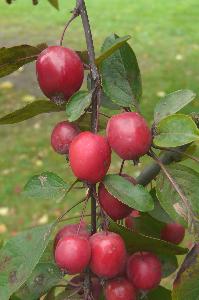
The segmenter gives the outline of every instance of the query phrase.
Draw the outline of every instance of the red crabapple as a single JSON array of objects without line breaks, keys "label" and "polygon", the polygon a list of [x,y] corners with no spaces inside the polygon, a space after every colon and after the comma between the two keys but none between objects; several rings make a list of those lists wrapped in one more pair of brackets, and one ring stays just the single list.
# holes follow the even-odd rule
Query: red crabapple
[{"label": "red crabapple", "polygon": [[175,223],[169,223],[164,226],[161,232],[161,238],[166,241],[176,244],[180,244],[184,238],[185,234],[185,230],[183,226],[181,224]]},{"label": "red crabapple", "polygon": [[[98,191],[98,196],[99,202],[102,207],[107,214],[114,220],[119,220],[124,218],[130,214],[132,210],[133,209],[123,203],[118,199],[110,194],[105,187],[103,183],[100,183]],[[135,185],[136,184],[136,180],[132,177],[126,174],[124,174],[120,175]]]},{"label": "red crabapple", "polygon": [[162,270],[161,263],[157,257],[157,256],[149,252],[140,252],[133,255],[128,259],[127,266],[127,274],[128,278],[133,284],[135,288],[145,290],[149,290],[154,288],[158,286],[161,280],[161,274]]},{"label": "red crabapple", "polygon": [[79,90],[82,84],[84,76],[84,70],[83,65],[78,55],[71,49],[60,46],[50,46],[41,52],[37,59],[36,64],[36,68],[37,78],[41,89],[45,95],[57,104],[61,104],[68,100],[75,92]]},{"label": "red crabapple", "polygon": [[54,127],[54,128],[51,135],[51,144],[53,148],[57,153],[62,154],[68,154],[69,152],[69,147],[71,143],[75,136],[79,134],[80,132],[79,128],[74,124],[67,121],[63,121],[59,123]]},{"label": "red crabapple", "polygon": [[132,211],[125,219],[125,225],[129,230],[133,230],[134,222],[134,218],[136,218],[140,217],[140,212],[136,210],[132,210]]},{"label": "red crabapple", "polygon": [[[77,233],[79,226],[78,222],[77,224],[69,224],[60,229],[56,235],[54,241],[54,246],[56,247],[60,239],[64,238],[65,236],[74,235]],[[83,236],[88,239],[90,235],[88,231],[85,223],[81,221],[80,228],[78,235]]]},{"label": "red crabapple", "polygon": [[132,210],[133,209],[120,201],[115,197],[108,192],[103,183],[100,183],[98,191],[98,196],[99,202],[102,207],[107,214],[114,220],[120,220],[124,218],[129,215]]},{"label": "red crabapple", "polygon": [[122,238],[118,234],[111,232],[99,232],[90,237],[91,251],[91,256],[90,267],[93,273],[100,277],[107,278],[111,278],[116,276],[123,271],[127,256],[124,242]]},{"label": "red crabapple", "polygon": [[82,236],[78,235],[69,235],[71,236],[66,236],[61,239],[58,243],[55,250],[55,261],[58,266],[69,274],[76,274],[81,272],[86,268],[89,263],[91,256],[91,248],[88,239]]},{"label": "red crabapple", "polygon": [[97,134],[87,131],[85,131],[76,136],[72,142],[70,146],[69,153],[69,159],[72,170],[75,176],[82,180],[86,181],[90,183],[96,183],[102,180],[106,174],[109,168],[111,160],[111,150],[106,138]]},{"label": "red crabapple", "polygon": [[124,278],[116,278],[107,282],[105,288],[105,294],[106,300],[136,300],[136,292],[131,282]]},{"label": "red crabapple", "polygon": [[113,116],[109,119],[106,131],[107,135],[108,141],[111,147],[122,159],[127,160],[136,160],[140,157],[146,154],[149,150],[151,145],[152,139],[151,132],[144,118],[139,114],[135,112],[124,112],[126,113],[121,113]]}]

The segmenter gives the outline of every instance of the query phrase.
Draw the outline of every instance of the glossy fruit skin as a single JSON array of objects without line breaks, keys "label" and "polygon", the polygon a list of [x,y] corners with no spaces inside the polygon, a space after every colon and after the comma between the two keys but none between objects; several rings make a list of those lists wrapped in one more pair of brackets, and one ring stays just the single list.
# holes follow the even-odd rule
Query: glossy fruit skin
[{"label": "glossy fruit skin", "polygon": [[82,84],[84,76],[84,70],[83,65],[78,55],[71,49],[60,46],[50,46],[41,52],[37,59],[36,64],[36,70],[38,82],[41,89],[44,94],[53,101],[58,104],[64,103],[66,101],[77,91],[79,90]]},{"label": "glossy fruit skin", "polygon": [[87,182],[92,183],[96,183],[102,180],[106,174],[109,168],[111,161],[111,149],[107,141],[104,137],[97,134],[94,134],[88,131],[85,131],[76,136],[73,140],[70,146],[69,153],[69,159],[71,168],[75,176],[80,179]]},{"label": "glossy fruit skin", "polygon": [[60,154],[68,154],[69,152],[69,147],[71,143],[75,136],[79,134],[80,132],[79,128],[74,124],[67,121],[63,121],[59,123],[54,127],[54,128],[51,135],[51,144],[54,151]]},{"label": "glossy fruit skin", "polygon": [[112,278],[116,276],[122,272],[124,268],[126,261],[127,256],[124,242],[118,234],[110,232],[106,233],[107,232],[99,232],[90,237],[91,251],[91,256],[90,267],[93,273],[99,277],[108,278]]},{"label": "glossy fruit skin", "polygon": [[106,132],[109,143],[111,147],[122,159],[127,160],[136,160],[140,157],[146,154],[149,150],[151,145],[152,139],[151,131],[148,126],[144,118],[139,114],[135,112],[127,112],[118,114],[111,117],[108,122]]},{"label": "glossy fruit skin", "polygon": [[54,247],[56,247],[60,239],[64,238],[66,236],[75,235],[77,233],[78,229],[80,230],[79,231],[78,235],[82,236],[88,239],[90,235],[88,231],[85,223],[83,222],[81,222],[80,229],[79,229],[79,225],[78,223],[76,224],[69,224],[60,229],[56,235],[54,241]]},{"label": "glossy fruit skin", "polygon": [[128,259],[127,266],[127,274],[128,278],[132,283],[135,288],[145,290],[149,290],[154,288],[158,286],[161,280],[161,276],[162,270],[161,264],[157,256],[149,252],[143,252],[141,253],[137,253],[133,255]]},{"label": "glossy fruit skin", "polygon": [[100,183],[98,191],[98,198],[99,202],[103,209],[114,221],[123,219],[124,218],[129,215],[132,210],[132,208],[131,208],[118,200],[118,199],[110,194],[105,187],[103,183]]},{"label": "glossy fruit skin", "polygon": [[136,218],[140,217],[140,212],[136,210],[132,210],[132,211],[125,219],[125,225],[129,230],[133,230],[134,224],[134,218]]},{"label": "glossy fruit skin", "polygon": [[105,288],[105,296],[106,300],[136,300],[136,292],[131,282],[124,278],[116,278],[107,282]]},{"label": "glossy fruit skin", "polygon": [[[126,205],[120,201],[115,197],[110,194],[105,187],[103,183],[100,183],[98,190],[98,196],[99,202],[103,209],[114,221],[119,220],[120,220],[126,217],[131,213],[132,209],[127,205]],[[123,177],[135,185],[136,184],[136,180],[132,177],[126,174],[121,174],[122,178]]]},{"label": "glossy fruit skin", "polygon": [[181,224],[175,223],[170,223],[165,225],[161,232],[161,238],[166,241],[170,242],[174,244],[180,244],[184,238],[185,234],[185,229]]},{"label": "glossy fruit skin", "polygon": [[70,236],[66,236],[59,241],[56,247],[55,252],[55,261],[58,266],[69,274],[76,274],[80,273],[86,268],[89,263],[91,256],[91,248],[88,239],[82,236],[76,235],[72,235]]}]

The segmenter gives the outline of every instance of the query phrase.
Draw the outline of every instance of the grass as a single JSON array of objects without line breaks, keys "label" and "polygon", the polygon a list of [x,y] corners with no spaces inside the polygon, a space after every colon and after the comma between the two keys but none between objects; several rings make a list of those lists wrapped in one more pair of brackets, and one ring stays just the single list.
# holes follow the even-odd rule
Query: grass
[{"label": "grass", "polygon": [[[97,54],[98,53],[105,37],[114,32],[121,36],[129,33],[132,37],[130,43],[136,52],[142,73],[143,83],[143,99],[141,105],[142,112],[148,120],[152,120],[154,106],[161,95],[180,89],[189,88],[198,93],[199,87],[198,83],[199,79],[197,61],[199,61],[199,31],[195,28],[198,21],[198,0],[170,0],[166,1],[144,0],[137,1],[125,0],[102,0],[98,1],[86,0],[90,17]],[[23,197],[21,192],[29,177],[47,170],[53,171],[69,182],[73,181],[72,175],[64,159],[52,151],[49,145],[49,137],[54,124],[65,117],[64,113],[49,115],[43,115],[19,124],[10,126],[1,126],[0,131],[1,140],[0,155],[0,208],[9,207],[9,214],[4,216],[0,215],[0,238],[13,234],[22,229],[57,217],[63,209],[68,207],[78,199],[80,192],[71,193],[62,204],[30,200]],[[35,44],[46,42],[53,44],[58,42],[65,22],[69,17],[69,13],[75,2],[71,0],[60,0],[61,8],[58,12],[43,0],[40,5],[33,7],[31,1],[21,0],[9,6],[1,1],[0,6],[0,22],[1,26],[0,39],[1,46],[10,46],[24,43]],[[10,77],[1,79],[0,84],[0,114],[2,115],[24,105],[27,100],[34,96],[34,92],[39,95],[35,83],[35,75],[32,68],[26,67],[24,72],[18,73]],[[82,30],[80,24],[80,20],[75,20],[67,32],[64,42],[65,45],[78,49],[86,49]],[[111,169],[115,173],[119,168],[120,162],[115,156]],[[199,111],[198,102],[194,101],[187,111]],[[134,174],[138,171],[129,162],[126,167],[130,174]],[[1,233],[2,223],[6,226],[7,231]],[[14,87],[9,86],[9,82],[14,82]]]}]

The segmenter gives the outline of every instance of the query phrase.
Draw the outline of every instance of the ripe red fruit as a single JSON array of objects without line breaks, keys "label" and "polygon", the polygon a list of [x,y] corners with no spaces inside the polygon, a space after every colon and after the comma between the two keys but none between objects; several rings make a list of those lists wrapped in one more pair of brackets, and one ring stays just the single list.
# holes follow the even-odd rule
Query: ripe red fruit
[{"label": "ripe red fruit", "polygon": [[75,137],[70,146],[69,153],[69,157],[71,168],[75,176],[82,180],[87,181],[91,183],[96,183],[102,180],[106,174],[109,168],[111,160],[111,150],[106,138],[96,134],[87,131],[81,133]]},{"label": "ripe red fruit", "polygon": [[70,236],[66,236],[59,241],[56,247],[55,252],[55,261],[58,266],[66,271],[70,274],[76,274],[82,272],[89,263],[91,255],[91,248],[88,239],[82,236],[78,235],[72,235]]},{"label": "ripe red fruit", "polygon": [[175,223],[170,223],[165,225],[161,232],[161,238],[166,241],[176,244],[180,244],[184,238],[185,234],[185,230],[184,228],[181,224]]},{"label": "ripe red fruit", "polygon": [[129,160],[135,160],[142,156],[148,152],[151,146],[152,138],[151,132],[144,118],[140,114],[133,112],[127,112],[112,116],[109,120],[106,131],[109,143],[111,147],[122,159]]},{"label": "ripe red fruit", "polygon": [[124,242],[118,234],[110,232],[106,233],[107,232],[99,232],[90,237],[91,251],[91,258],[90,267],[93,273],[100,277],[109,278],[114,277],[123,271],[126,260],[126,256],[127,256]]},{"label": "ripe red fruit", "polygon": [[79,128],[74,124],[67,121],[63,121],[63,122],[58,123],[54,128],[51,135],[51,144],[53,148],[57,153],[62,154],[68,154],[70,145],[75,136],[79,134],[80,132]]},{"label": "ripe red fruit", "polygon": [[141,253],[137,253],[133,255],[128,259],[127,266],[127,272],[128,278],[133,284],[135,288],[145,290],[149,290],[154,288],[157,287],[161,280],[161,270],[162,272],[161,264],[159,260],[156,255],[153,254],[148,252],[143,252]]},{"label": "ripe red fruit", "polygon": [[[120,220],[124,218],[130,214],[132,210],[132,208],[131,208],[120,201],[115,197],[110,194],[105,187],[103,183],[100,183],[98,191],[98,197],[100,204],[106,213],[114,220]],[[132,177],[126,174],[124,174],[120,175],[135,185],[136,184],[136,180]]]},{"label": "ripe red fruit", "polygon": [[[54,242],[54,246],[56,247],[60,239],[64,238],[66,236],[75,235],[77,233],[79,226],[79,224],[68,224],[59,230],[55,237]],[[80,231],[79,229],[78,235],[83,236],[88,239],[90,235],[88,231],[85,223],[83,222],[81,222],[80,227]]]},{"label": "ripe red fruit", "polygon": [[132,284],[127,279],[123,278],[118,278],[108,281],[105,287],[105,294],[106,300],[136,300],[136,292]]},{"label": "ripe red fruit", "polygon": [[134,218],[136,218],[140,217],[140,212],[136,210],[132,210],[132,211],[125,219],[125,225],[128,229],[132,230],[134,225]]},{"label": "ripe red fruit", "polygon": [[75,92],[79,90],[82,84],[84,75],[84,70],[83,65],[79,57],[73,50],[59,46],[50,46],[41,52],[37,59],[36,66],[37,78],[41,89],[45,95],[57,104],[63,103],[69,99]]},{"label": "ripe red fruit", "polygon": [[121,202],[115,197],[108,192],[103,183],[100,183],[98,191],[98,196],[99,202],[102,207],[107,214],[114,220],[119,220],[124,218],[129,215],[132,210],[132,208]]}]

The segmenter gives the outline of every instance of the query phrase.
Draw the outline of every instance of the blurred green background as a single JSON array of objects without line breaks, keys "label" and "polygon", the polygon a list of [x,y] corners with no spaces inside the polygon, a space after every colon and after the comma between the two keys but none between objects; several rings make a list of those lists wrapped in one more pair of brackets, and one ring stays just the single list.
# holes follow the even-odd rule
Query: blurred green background
[{"label": "blurred green background", "polygon": [[[104,38],[114,32],[121,36],[129,34],[133,37],[130,42],[137,55],[141,70],[143,82],[143,97],[141,105],[142,112],[150,123],[152,119],[154,104],[166,94],[179,89],[190,88],[198,94],[199,88],[199,74],[198,70],[199,52],[199,33],[198,29],[199,17],[199,5],[198,0],[142,0],[138,1],[126,0],[86,0],[92,28],[96,50],[98,54]],[[22,197],[22,191],[24,185],[31,176],[47,170],[54,172],[70,183],[74,180],[64,158],[54,153],[51,148],[49,143],[51,131],[55,123],[65,118],[64,112],[49,115],[42,115],[30,120],[14,125],[0,127],[0,238],[15,235],[17,231],[33,225],[45,223],[55,218],[81,196],[81,192],[70,193],[65,201],[61,204],[50,202],[35,201]],[[60,12],[52,8],[46,0],[41,0],[39,5],[33,7],[30,0],[17,0],[10,6],[0,0],[0,46],[12,46],[25,43],[35,45],[46,41],[49,45],[58,44],[65,22],[70,17],[70,11],[74,6],[74,0],[60,0]],[[33,63],[28,65],[9,76],[0,79],[0,116],[23,106],[37,98],[44,99],[37,85]],[[69,28],[64,40],[64,45],[79,50],[85,50],[85,42],[80,20],[76,19]],[[136,169],[128,162],[126,165],[128,173],[136,176],[143,164]],[[115,157],[110,171],[118,171],[121,161]],[[195,100],[187,111],[198,111],[199,105]]]}]

